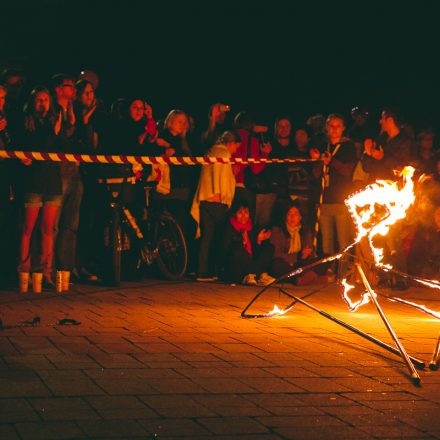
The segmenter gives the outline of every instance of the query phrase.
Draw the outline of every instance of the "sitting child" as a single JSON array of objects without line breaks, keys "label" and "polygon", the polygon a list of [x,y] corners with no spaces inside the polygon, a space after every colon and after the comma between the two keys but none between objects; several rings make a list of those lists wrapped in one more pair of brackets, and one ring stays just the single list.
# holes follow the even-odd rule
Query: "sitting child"
[{"label": "sitting child", "polygon": [[[309,264],[316,260],[313,247],[313,237],[310,229],[301,225],[302,218],[298,206],[294,204],[290,204],[281,218],[283,222],[280,226],[274,226],[272,230],[270,240],[274,248],[274,253],[270,272],[274,277],[278,278],[283,276],[302,266]],[[299,285],[303,285],[315,282],[327,282],[327,278],[323,275],[327,268],[319,266],[313,270],[309,270],[297,276],[295,281]]]},{"label": "sitting child", "polygon": [[273,248],[268,239],[270,238],[271,232],[267,230],[263,229],[257,234],[252,230],[252,224],[248,207],[243,201],[239,201],[231,211],[232,214],[228,221],[222,242],[224,269],[224,277],[228,282],[245,284],[250,285],[267,285],[276,280],[267,274],[273,254]]}]

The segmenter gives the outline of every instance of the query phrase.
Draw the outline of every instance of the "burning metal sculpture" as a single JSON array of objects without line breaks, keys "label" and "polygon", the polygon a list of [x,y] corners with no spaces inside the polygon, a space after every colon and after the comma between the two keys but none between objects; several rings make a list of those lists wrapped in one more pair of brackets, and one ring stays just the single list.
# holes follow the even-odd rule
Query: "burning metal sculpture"
[{"label": "burning metal sculpture", "polygon": [[[320,291],[319,289],[301,298],[291,294],[281,287],[279,291],[293,300],[286,308],[281,310],[276,307],[269,313],[253,315],[246,313],[252,304],[269,288],[274,284],[296,276],[320,264],[342,258],[352,248],[363,240],[367,240],[373,256],[375,267],[405,277],[410,278],[422,284],[433,288],[440,289],[440,282],[411,276],[397,271],[389,264],[383,262],[385,251],[375,243],[375,238],[379,236],[385,237],[388,233],[391,226],[405,217],[408,209],[414,202],[415,198],[413,177],[415,169],[411,167],[405,167],[400,174],[400,179],[396,181],[379,180],[360,191],[350,196],[345,202],[350,212],[357,229],[357,235],[355,241],[340,253],[325,258],[303,267],[298,268],[278,279],[271,285],[264,287],[251,301],[241,313],[242,318],[255,318],[272,317],[287,313],[298,302],[315,311],[325,317],[389,351],[402,357],[408,367],[412,380],[417,384],[421,382],[415,367],[423,369],[425,365],[422,361],[408,355],[389,322],[378,301],[378,295],[373,289],[361,265],[357,261],[355,268],[359,274],[364,288],[359,300],[353,301],[347,293],[356,287],[348,283],[346,279],[341,281],[344,288],[343,297],[350,311],[354,311],[371,301],[375,306],[380,316],[396,345],[397,349],[370,335],[307,303],[304,298]],[[384,297],[390,300],[408,305],[439,319],[440,313],[432,310],[423,305],[395,297]],[[440,352],[440,335],[430,365],[430,369],[436,369]]]}]

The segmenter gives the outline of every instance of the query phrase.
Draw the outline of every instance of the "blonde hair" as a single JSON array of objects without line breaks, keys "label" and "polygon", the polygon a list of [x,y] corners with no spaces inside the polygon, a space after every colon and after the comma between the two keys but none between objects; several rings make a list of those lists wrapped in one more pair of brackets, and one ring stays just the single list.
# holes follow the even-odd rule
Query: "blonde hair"
[{"label": "blonde hair", "polygon": [[169,130],[171,125],[176,118],[181,115],[184,115],[186,119],[187,124],[187,128],[188,130],[190,126],[189,119],[188,115],[182,110],[176,109],[174,109],[169,112],[164,121],[164,129]]}]

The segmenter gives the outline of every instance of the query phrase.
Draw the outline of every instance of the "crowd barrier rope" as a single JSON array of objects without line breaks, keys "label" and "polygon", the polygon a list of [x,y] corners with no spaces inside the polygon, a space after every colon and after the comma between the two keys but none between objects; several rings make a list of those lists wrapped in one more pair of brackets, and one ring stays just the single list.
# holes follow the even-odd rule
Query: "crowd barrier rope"
[{"label": "crowd barrier rope", "polygon": [[7,159],[32,160],[45,161],[83,163],[122,164],[142,164],[151,165],[158,164],[181,165],[204,165],[217,163],[228,164],[241,164],[245,165],[252,164],[275,164],[305,162],[319,162],[321,159],[285,158],[286,159],[270,158],[225,158],[206,156],[186,156],[182,157],[170,156],[145,156],[123,155],[82,154],[51,152],[33,152],[14,150],[0,150],[0,158]]}]

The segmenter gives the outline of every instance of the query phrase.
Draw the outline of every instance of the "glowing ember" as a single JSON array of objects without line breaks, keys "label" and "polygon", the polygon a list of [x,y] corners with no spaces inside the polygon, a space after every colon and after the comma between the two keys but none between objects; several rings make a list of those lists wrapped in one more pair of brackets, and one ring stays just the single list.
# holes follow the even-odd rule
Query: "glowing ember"
[{"label": "glowing ember", "polygon": [[363,190],[350,196],[345,202],[348,207],[356,225],[358,233],[355,242],[359,242],[363,237],[367,236],[373,253],[376,265],[387,268],[392,268],[391,266],[381,263],[383,256],[383,249],[374,247],[372,240],[377,235],[385,236],[388,232],[390,227],[397,221],[404,218],[407,210],[415,200],[414,190],[414,184],[412,179],[415,169],[409,166],[404,168],[400,175],[403,180],[403,186],[399,187],[399,182],[380,180],[373,184],[369,185]]},{"label": "glowing ember", "polygon": [[347,304],[350,311],[355,312],[361,306],[368,303],[370,299],[368,292],[364,292],[361,297],[361,299],[356,302],[353,302],[350,297],[349,298],[348,292],[354,288],[355,286],[351,285],[347,283],[346,279],[343,279],[341,283],[344,287],[343,298]]},{"label": "glowing ember", "polygon": [[265,316],[270,317],[283,315],[292,309],[293,306],[288,308],[289,309],[279,309],[276,304],[271,312],[270,310],[270,312]]}]

